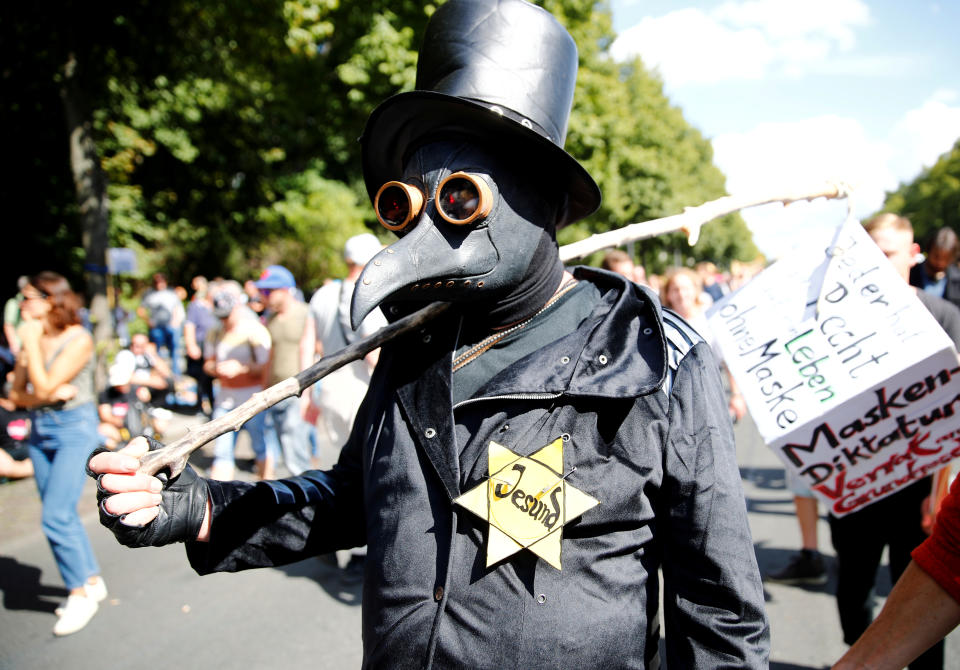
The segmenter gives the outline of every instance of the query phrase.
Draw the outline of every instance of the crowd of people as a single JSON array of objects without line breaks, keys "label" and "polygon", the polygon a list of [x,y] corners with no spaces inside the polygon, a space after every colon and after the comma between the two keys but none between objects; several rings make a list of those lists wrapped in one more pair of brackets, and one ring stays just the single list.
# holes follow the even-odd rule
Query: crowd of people
[{"label": "crowd of people", "polygon": [[[256,302],[237,280],[193,278],[191,300],[184,306],[185,295],[170,287],[164,274],[155,274],[136,311],[146,324],[145,332],[136,332],[109,358],[105,385],[96,393],[94,379],[95,358],[90,330],[83,325],[82,301],[61,275],[47,271],[20,280],[17,295],[6,303],[4,336],[8,387],[0,402],[0,477],[7,479],[35,478],[43,506],[43,527],[70,595],[58,612],[54,635],[67,635],[85,626],[106,596],[106,586],[75,509],[84,481],[84,464],[92,445],[117,450],[140,434],[162,440],[175,412],[201,414],[210,419],[222,416],[263,388],[294,375],[323,355],[378,330],[385,322],[378,311],[355,332],[349,325],[349,298],[357,274],[382,245],[371,233],[349,239],[343,252],[350,272],[345,279],[329,281],[307,304],[291,272],[281,265],[270,266],[254,281]],[[273,479],[278,461],[294,476],[312,468],[333,466],[376,362],[376,353],[339,371],[302,398],[289,398],[247,421],[242,430],[249,434],[257,479]],[[209,477],[227,481],[235,477],[235,432],[228,432],[215,441]],[[175,392],[186,378],[197,393],[184,396]]]},{"label": "crowd of people", "polygon": [[[80,629],[106,595],[106,587],[88,542],[74,515],[81,479],[69,477],[91,443],[90,425],[96,425],[97,443],[116,450],[136,435],[164,436],[175,382],[185,375],[195,382],[196,401],[186,409],[215,418],[233,409],[259,390],[295,374],[321,356],[371,334],[386,323],[379,311],[374,312],[355,330],[349,325],[350,296],[367,260],[382,248],[372,234],[349,239],[343,253],[349,267],[346,277],[325,283],[307,303],[291,272],[274,264],[245,286],[234,280],[194,278],[189,303],[167,286],[164,276],[157,274],[139,309],[149,330],[132,334],[128,346],[114,353],[104,389],[95,398],[82,391],[90,386],[93,357],[77,298],[58,274],[44,273],[19,281],[18,295],[7,302],[4,329],[11,357],[34,355],[47,362],[44,369],[30,365],[0,401],[3,447],[0,451],[0,473],[9,478],[36,477],[44,507],[44,528],[71,596],[59,610],[54,634],[65,635]],[[289,398],[247,422],[258,479],[273,479],[278,461],[294,476],[315,467],[331,467],[350,432],[355,411],[368,388],[377,352],[347,366],[299,398]],[[846,641],[853,645],[873,620],[869,595],[879,563],[881,545],[864,566],[864,537],[911,537],[907,543],[891,538],[891,572],[894,580],[905,572],[911,553],[927,536],[919,522],[931,485],[926,480],[884,502],[841,520],[829,518],[841,577],[837,596]],[[900,217],[885,215],[867,223],[867,228],[904,277],[914,283],[955,343],[960,347],[960,309],[942,297],[951,295],[949,278],[956,270],[957,239],[942,231],[934,237],[922,261],[908,225]],[[708,262],[649,275],[625,252],[615,249],[604,256],[603,268],[659,291],[660,302],[686,320],[714,346],[706,318],[707,309],[758,270],[757,264],[741,265],[737,279]],[[817,502],[810,490],[792,480],[802,548],[789,564],[765,578],[788,584],[824,584],[828,565],[819,551]],[[235,478],[234,432],[217,438],[209,476],[220,481]],[[734,380],[727,378],[730,417],[737,421],[746,410]],[[910,667],[942,668],[942,645],[935,645]],[[363,552],[339,560],[356,569]],[[57,408],[25,411],[37,403]],[[936,245],[947,245],[946,261]]]},{"label": "crowd of people", "polygon": [[[35,476],[44,504],[44,527],[71,595],[59,613],[55,634],[69,634],[93,614],[107,591],[88,542],[69,511],[76,508],[77,484],[65,485],[63,471],[72,469],[90,443],[90,424],[96,425],[96,442],[114,450],[139,434],[163,438],[177,381],[185,376],[194,382],[197,396],[187,409],[216,419],[260,390],[297,373],[321,356],[373,333],[387,322],[376,310],[355,331],[350,325],[350,297],[366,262],[382,248],[380,242],[370,234],[351,238],[343,251],[349,270],[344,278],[326,282],[307,303],[292,274],[280,264],[266,268],[258,279],[242,284],[234,280],[194,278],[188,303],[157,274],[138,311],[148,325],[147,332],[136,332],[112,358],[105,386],[95,398],[84,394],[93,361],[77,298],[58,274],[46,273],[19,280],[18,293],[6,306],[4,329],[11,358],[39,351],[48,364],[36,382],[23,376],[0,401],[3,447],[0,451],[0,474],[11,479]],[[255,474],[258,479],[273,479],[278,461],[292,475],[333,464],[352,427],[354,414],[367,389],[377,357],[377,352],[348,365],[299,398],[289,398],[245,423],[256,459]],[[838,596],[846,642],[853,644],[872,621],[869,594],[879,562],[879,551],[863,567],[864,536],[877,537],[881,528],[893,533],[911,532],[909,544],[892,541],[891,569],[894,580],[905,572],[911,553],[925,538],[918,516],[931,486],[927,481],[914,485],[916,501],[900,505],[906,492],[843,520],[830,518],[839,572],[858,576],[855,603],[849,604],[847,579],[842,579]],[[662,305],[679,314],[715,347],[705,315],[710,305],[743,284],[761,268],[757,263],[739,265],[736,277],[705,261],[692,268],[674,267],[659,275],[649,274],[623,250],[607,252],[601,267],[658,291]],[[951,295],[949,277],[956,271],[957,240],[941,231],[922,257],[903,219],[886,215],[867,223],[868,229],[907,280],[914,283],[955,343],[960,345],[960,310],[942,298]],[[813,493],[792,480],[802,548],[789,564],[765,578],[788,584],[824,584],[828,565],[820,553],[816,527],[819,514]],[[235,432],[218,437],[208,475],[215,480],[233,480]],[[730,418],[741,419],[746,410],[734,379],[727,378]],[[942,667],[942,649],[936,646],[911,667]],[[908,523],[891,513],[907,506],[918,508]],[[362,552],[340,558],[340,565],[362,565]],[[28,414],[25,408],[50,401],[56,408]],[[23,323],[47,323],[39,349],[36,329]],[[64,303],[46,315],[42,300]],[[86,406],[96,401],[93,421]],[[856,553],[845,559],[848,545]]]}]

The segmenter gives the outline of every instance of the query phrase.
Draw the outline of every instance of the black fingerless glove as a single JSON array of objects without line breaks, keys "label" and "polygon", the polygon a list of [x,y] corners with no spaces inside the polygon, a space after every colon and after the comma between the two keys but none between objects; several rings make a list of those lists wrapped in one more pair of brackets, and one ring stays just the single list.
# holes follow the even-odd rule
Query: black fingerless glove
[{"label": "black fingerless glove", "polygon": [[[104,504],[106,499],[114,494],[102,488],[101,477],[89,470],[89,459],[107,449],[99,448],[88,457],[87,473],[97,480],[97,497],[101,524],[112,531],[120,543],[130,547],[159,546],[196,539],[204,519],[208,497],[208,484],[188,464],[180,475],[168,481],[163,473],[157,475],[164,483],[159,515],[145,526],[130,526],[123,523],[124,515],[114,515],[106,510]],[[147,436],[151,451],[164,445]]]}]

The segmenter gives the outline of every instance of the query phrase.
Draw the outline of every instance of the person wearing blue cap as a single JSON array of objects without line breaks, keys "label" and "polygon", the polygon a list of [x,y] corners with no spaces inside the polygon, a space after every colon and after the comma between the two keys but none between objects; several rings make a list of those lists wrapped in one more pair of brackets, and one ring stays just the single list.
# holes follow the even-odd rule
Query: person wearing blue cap
[{"label": "person wearing blue cap", "polygon": [[[272,265],[266,268],[255,283],[266,305],[266,327],[270,334],[272,343],[269,360],[266,367],[264,385],[268,387],[296,374],[312,363],[312,351],[301,346],[308,323],[309,311],[306,304],[296,298],[296,281],[292,273],[282,265]],[[298,475],[311,467],[311,444],[309,438],[309,427],[302,417],[306,409],[307,398],[290,397],[283,400],[266,411],[266,438],[275,451],[281,452],[286,466],[292,475]]]}]

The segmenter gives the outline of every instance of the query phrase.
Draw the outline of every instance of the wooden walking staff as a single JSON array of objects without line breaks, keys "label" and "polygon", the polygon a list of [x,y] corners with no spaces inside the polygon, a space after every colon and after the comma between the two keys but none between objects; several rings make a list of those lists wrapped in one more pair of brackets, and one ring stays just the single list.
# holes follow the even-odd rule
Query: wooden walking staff
[{"label": "wooden walking staff", "polygon": [[[186,435],[164,447],[147,453],[141,459],[140,471],[152,475],[167,470],[172,478],[182,472],[190,455],[197,449],[228,431],[238,431],[250,418],[289,397],[297,396],[328,374],[351,362],[358,360],[398,336],[419,328],[447,309],[451,304],[438,302],[430,305],[385,327],[370,337],[358,341],[333,354],[325,357],[299,373],[255,394],[251,398],[222,417],[195,428],[190,428]],[[778,194],[749,197],[728,196],[693,207],[686,208],[682,214],[634,224],[615,230],[599,234],[560,248],[560,259],[566,262],[600,250],[676,231],[684,231],[691,245],[696,243],[702,225],[722,216],[750,207],[777,202],[788,203],[819,198],[844,198],[849,196],[850,188],[841,183],[824,183],[807,190],[793,190]]]},{"label": "wooden walking staff", "polygon": [[793,189],[775,193],[752,196],[727,196],[693,207],[686,207],[683,213],[658,219],[632,224],[587,238],[560,248],[560,259],[565,262],[585,256],[600,250],[677,231],[686,232],[690,246],[696,244],[703,225],[717,218],[751,207],[778,202],[787,205],[793,202],[814,200],[821,197],[829,199],[849,198],[852,188],[841,182],[823,182],[805,190]]},{"label": "wooden walking staff", "polygon": [[249,399],[223,416],[198,427],[189,429],[186,435],[164,447],[149,452],[141,458],[139,471],[153,475],[165,470],[169,472],[171,479],[182,472],[190,455],[199,448],[228,431],[238,431],[250,418],[289,397],[298,396],[305,390],[325,376],[351,362],[358,360],[398,336],[416,329],[430,321],[448,308],[450,303],[436,302],[387,326],[369,337],[359,340],[336,352],[324,357],[299,373],[255,394]]}]

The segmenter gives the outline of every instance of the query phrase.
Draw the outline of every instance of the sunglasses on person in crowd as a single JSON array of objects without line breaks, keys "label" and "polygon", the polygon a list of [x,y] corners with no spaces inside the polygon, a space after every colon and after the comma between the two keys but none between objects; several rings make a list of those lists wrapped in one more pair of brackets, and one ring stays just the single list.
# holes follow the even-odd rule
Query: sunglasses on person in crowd
[{"label": "sunglasses on person in crowd", "polygon": [[50,297],[50,294],[29,285],[23,292],[23,296],[25,300],[36,299],[46,299]]}]

